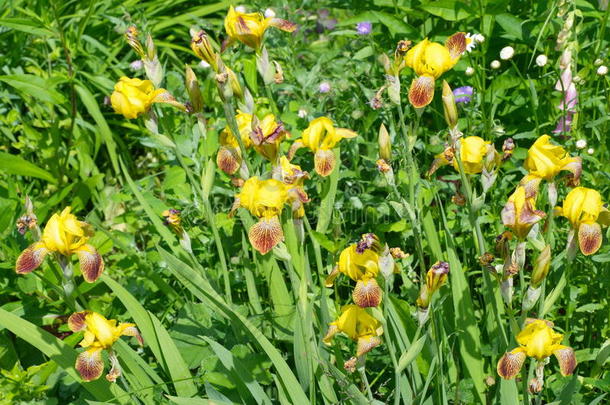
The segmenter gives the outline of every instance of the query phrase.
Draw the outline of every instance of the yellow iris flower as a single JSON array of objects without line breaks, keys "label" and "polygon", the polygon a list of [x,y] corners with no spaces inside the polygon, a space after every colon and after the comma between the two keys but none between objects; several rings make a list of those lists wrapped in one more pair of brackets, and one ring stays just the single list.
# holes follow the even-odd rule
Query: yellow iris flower
[{"label": "yellow iris flower", "polygon": [[308,196],[304,188],[304,180],[310,177],[307,171],[303,171],[300,166],[289,163],[291,162],[285,156],[281,156],[279,160],[279,165],[275,166],[274,170],[279,172],[279,179],[287,186],[288,192],[288,202],[292,204],[293,218],[297,219],[305,217],[304,204],[310,201]]},{"label": "yellow iris flower", "polygon": [[[489,168],[500,163],[500,156],[492,143],[477,136],[470,136],[459,139],[460,145],[460,156],[464,172],[468,174],[477,174],[482,172],[485,167]],[[459,171],[459,164],[454,155],[455,151],[452,147],[448,147],[446,150],[436,156],[427,174],[430,175],[436,171],[439,167],[450,164],[454,166],[455,171]]]},{"label": "yellow iris flower", "polygon": [[48,253],[55,252],[68,257],[74,254],[78,255],[81,271],[85,280],[90,283],[96,281],[105,269],[103,260],[94,247],[87,243],[92,233],[89,224],[78,220],[71,212],[71,207],[66,207],[62,212],[53,214],[47,223],[43,231],[41,240],[32,244],[19,255],[16,264],[16,273],[21,274],[27,274],[40,266]]},{"label": "yellow iris flower", "polygon": [[383,333],[383,329],[381,323],[364,309],[356,305],[344,305],[341,310],[341,314],[336,321],[330,323],[328,331],[323,340],[325,344],[330,345],[333,338],[337,333],[343,333],[357,343],[357,351],[356,356],[361,356],[367,353],[382,342],[380,337]]},{"label": "yellow iris flower", "polygon": [[155,89],[153,83],[149,80],[143,80],[136,78],[121,77],[115,85],[110,99],[112,107],[116,113],[121,114],[128,119],[134,118],[148,111],[153,103],[167,103],[183,110],[187,109],[173,98],[168,91],[162,88]]},{"label": "yellow iris flower", "polygon": [[358,134],[353,131],[345,128],[336,128],[333,124],[331,119],[327,117],[320,117],[311,121],[308,126],[302,133],[302,137],[293,144],[289,152],[289,159],[291,159],[295,152],[302,147],[308,147],[314,154],[314,163],[316,172],[320,175],[326,177],[332,172],[335,166],[336,158],[332,149],[343,139],[355,138]]},{"label": "yellow iris flower", "polygon": [[79,346],[87,349],[77,356],[75,367],[85,381],[90,381],[98,379],[101,375],[104,369],[104,365],[101,354],[102,350],[107,350],[112,366],[110,372],[105,376],[109,381],[114,382],[121,374],[119,363],[112,349],[113,344],[122,336],[132,336],[136,337],[142,346],[143,341],[134,323],[121,323],[117,325],[117,320],[108,320],[101,314],[91,311],[83,311],[72,314],[68,320],[68,326],[74,332],[84,331],[84,337]]},{"label": "yellow iris flower", "polygon": [[378,306],[382,298],[382,291],[375,278],[377,277],[380,271],[380,252],[381,248],[377,236],[371,233],[363,235],[360,241],[347,247],[341,252],[338,263],[326,279],[325,283],[326,287],[332,287],[335,279],[339,274],[344,274],[356,282],[356,286],[353,291],[352,296],[355,303],[361,307],[373,307]]},{"label": "yellow iris flower", "polygon": [[563,376],[571,375],[577,364],[574,352],[572,348],[560,344],[563,338],[562,334],[554,332],[552,328],[553,324],[543,320],[536,319],[529,321],[523,330],[517,335],[516,339],[520,346],[513,350],[504,354],[497,364],[497,371],[500,376],[505,379],[512,379],[519,373],[527,357],[531,357],[540,362],[553,355],[558,359],[560,367],[560,371]]},{"label": "yellow iris flower", "polygon": [[284,238],[283,233],[279,219],[283,206],[289,201],[288,187],[280,181],[274,179],[262,180],[255,176],[248,179],[244,184],[241,190],[236,196],[233,210],[240,207],[245,208],[253,215],[259,218],[259,222],[251,227],[248,233],[249,239],[254,248],[262,254],[266,254]]},{"label": "yellow iris flower", "polygon": [[446,283],[450,269],[448,262],[443,262],[437,261],[428,271],[426,277],[426,282],[422,286],[416,302],[418,307],[422,309],[427,309],[429,306],[433,295],[437,291]]},{"label": "yellow iris flower", "polygon": [[230,43],[236,40],[258,51],[261,49],[264,34],[269,27],[275,27],[287,32],[293,32],[296,28],[296,24],[279,18],[265,18],[260,12],[252,13],[244,13],[236,11],[233,6],[231,6],[225,19],[224,24],[225,30],[230,39]]},{"label": "yellow iris flower", "polygon": [[603,205],[601,195],[595,190],[583,187],[576,187],[568,193],[563,203],[563,207],[557,207],[556,211],[558,215],[565,217],[569,220],[574,230],[578,232],[578,239],[581,252],[585,255],[590,255],[596,253],[600,247],[602,242],[602,236],[601,225],[610,225],[610,212]]},{"label": "yellow iris flower", "polygon": [[516,236],[521,240],[525,240],[533,225],[545,217],[547,215],[542,211],[536,210],[535,203],[535,195],[529,197],[524,186],[518,186],[514,193],[510,196],[506,204],[501,213],[502,220],[505,226],[511,229]]},{"label": "yellow iris flower", "polygon": [[423,108],[432,101],[434,94],[435,80],[439,78],[442,74],[454,67],[472,39],[467,37],[464,32],[458,32],[447,39],[444,45],[430,41],[426,38],[411,49],[406,53],[405,58],[406,65],[414,70],[417,77],[413,80],[409,90],[409,100],[412,105],[417,108]]},{"label": "yellow iris flower", "polygon": [[573,183],[577,185],[582,171],[582,161],[580,157],[570,157],[562,146],[554,145],[550,142],[551,138],[549,135],[543,135],[537,139],[528,151],[528,155],[524,163],[525,169],[532,175],[552,182],[554,178],[561,170],[568,170],[574,175]]},{"label": "yellow iris flower", "polygon": [[[280,142],[289,134],[282,123],[276,120],[275,114],[268,114],[260,121],[251,114],[238,111],[235,117],[238,125],[241,139],[246,149],[252,147],[262,156],[274,164],[277,162]],[[237,139],[233,135],[228,125],[220,135],[220,147],[217,156],[217,166],[226,173],[230,175],[234,174],[241,166],[242,158]]]}]

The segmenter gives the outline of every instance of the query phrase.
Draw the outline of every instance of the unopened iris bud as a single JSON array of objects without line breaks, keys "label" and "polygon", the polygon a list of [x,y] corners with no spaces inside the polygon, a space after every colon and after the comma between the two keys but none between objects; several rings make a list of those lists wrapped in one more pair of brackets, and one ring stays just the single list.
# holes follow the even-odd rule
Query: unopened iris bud
[{"label": "unopened iris bud", "polygon": [[217,56],[211,43],[208,36],[205,31],[201,30],[192,37],[191,44],[191,48],[196,55],[201,59],[211,66],[214,71],[218,72]]},{"label": "unopened iris bud", "polygon": [[443,100],[444,113],[445,119],[450,129],[456,128],[458,119],[456,103],[454,95],[450,87],[446,81],[443,81],[442,102]]},{"label": "unopened iris bud", "polygon": [[191,67],[187,65],[186,68],[186,86],[189,96],[192,108],[192,113],[198,113],[202,111],[203,107],[203,100],[198,81],[196,76]]},{"label": "unopened iris bud", "polygon": [[145,54],[142,46],[138,39],[138,32],[136,26],[129,26],[125,33],[125,37],[127,41],[130,46],[142,59],[146,58],[146,54]]},{"label": "unopened iris bud", "polygon": [[379,157],[387,162],[391,161],[391,139],[389,134],[384,124],[382,123],[379,129],[378,141],[379,147]]},{"label": "unopened iris bud", "polygon": [[279,63],[275,61],[273,61],[275,68],[274,80],[276,84],[282,84],[284,81],[283,69]]},{"label": "unopened iris bud", "polygon": [[549,271],[551,262],[551,249],[550,245],[546,245],[535,261],[534,268],[530,282],[533,287],[538,287],[546,277]]}]

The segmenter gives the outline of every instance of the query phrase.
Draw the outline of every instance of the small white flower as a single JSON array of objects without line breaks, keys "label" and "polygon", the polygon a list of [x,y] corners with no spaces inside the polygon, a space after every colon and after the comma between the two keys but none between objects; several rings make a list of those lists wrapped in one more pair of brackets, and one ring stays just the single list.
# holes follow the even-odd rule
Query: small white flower
[{"label": "small white flower", "polygon": [[594,63],[595,66],[599,66],[603,64],[603,60],[598,58],[598,59],[595,60]]},{"label": "small white flower", "polygon": [[585,139],[580,139],[576,141],[576,148],[579,149],[584,149],[587,145],[587,143]]},{"label": "small white flower", "polygon": [[608,72],[608,67],[604,65],[600,65],[597,70],[597,74],[601,76],[605,76]]},{"label": "small white flower", "polygon": [[535,62],[537,66],[542,67],[546,65],[548,61],[547,55],[541,54],[537,56]]},{"label": "small white flower", "polygon": [[468,66],[465,71],[465,74],[468,76],[472,76],[475,72],[474,68],[470,66]]},{"label": "small white flower", "polygon": [[304,118],[308,115],[307,110],[306,110],[302,108],[298,110],[297,114],[300,118]]},{"label": "small white flower", "polygon": [[572,79],[573,82],[577,84],[582,83],[583,81],[583,79],[579,76],[574,76]]},{"label": "small white flower", "polygon": [[203,68],[209,68],[210,66],[210,64],[203,60],[202,59],[199,63],[199,65]]},{"label": "small white flower", "polygon": [[241,5],[235,7],[235,11],[239,13],[246,13],[246,9],[245,6]]},{"label": "small white flower", "polygon": [[327,82],[323,82],[319,84],[319,92],[322,93],[328,93],[331,89],[331,87],[329,83]]},{"label": "small white flower", "polygon": [[490,63],[490,67],[493,69],[499,69],[501,65],[499,61],[498,60],[494,60]]},{"label": "small white flower", "polygon": [[467,33],[466,36],[466,50],[467,52],[471,52],[475,47],[477,43],[475,39],[476,34],[474,35],[469,34],[471,33]]},{"label": "small white flower", "polygon": [[478,33],[476,34],[474,34],[473,37],[474,41],[478,43],[482,43],[485,41],[485,37],[482,34]]},{"label": "small white flower", "polygon": [[139,59],[132,62],[131,62],[129,66],[131,70],[136,71],[142,69],[143,65],[143,64],[142,60],[139,60]]},{"label": "small white flower", "polygon": [[587,151],[587,152],[589,155],[593,155],[595,151],[594,150],[593,148],[589,148]]},{"label": "small white flower", "polygon": [[514,55],[515,51],[513,50],[515,49],[510,46],[505,46],[507,47],[502,48],[500,52],[500,58],[503,60],[507,60],[511,59]]},{"label": "small white flower", "polygon": [[272,8],[267,8],[264,12],[264,16],[267,18],[273,18],[277,15],[276,14]]}]

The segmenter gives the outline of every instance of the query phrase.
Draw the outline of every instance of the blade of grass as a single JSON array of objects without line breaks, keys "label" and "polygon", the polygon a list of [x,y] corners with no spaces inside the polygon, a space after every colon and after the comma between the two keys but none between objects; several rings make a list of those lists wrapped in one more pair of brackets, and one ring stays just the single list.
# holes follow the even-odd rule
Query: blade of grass
[{"label": "blade of grass", "polygon": [[[245,390],[249,391],[251,397],[255,400],[257,404],[271,404],[272,402],[258,382],[256,381],[256,377],[246,372],[246,368],[239,359],[235,357],[232,353],[223,346],[210,338],[203,336],[199,337],[203,339],[210,345],[212,349],[224,366],[231,374],[234,378],[232,380],[237,386],[241,394]],[[242,395],[242,400],[246,403],[250,400],[250,396],[244,398]]]}]

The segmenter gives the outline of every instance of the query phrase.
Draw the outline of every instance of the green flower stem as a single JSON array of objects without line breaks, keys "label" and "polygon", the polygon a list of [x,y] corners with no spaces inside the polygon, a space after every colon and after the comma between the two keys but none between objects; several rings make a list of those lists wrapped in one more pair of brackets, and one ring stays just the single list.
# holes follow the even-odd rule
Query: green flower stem
[{"label": "green flower stem", "polygon": [[[476,237],[478,251],[479,257],[486,253],[486,247],[484,237],[479,223],[477,214],[473,207],[473,203],[474,195],[468,178],[464,170],[460,155],[460,143],[456,141],[455,150],[455,158],[458,164],[459,172],[462,181],[462,185],[466,200],[469,212],[468,218],[471,226],[474,230]],[[498,290],[494,291],[489,274],[486,268],[482,268],[483,278],[483,282],[488,293],[488,300],[498,301],[496,296]],[[498,326],[501,332],[504,345],[507,348],[509,344],[509,339],[503,326],[498,307],[491,302],[491,307]]]},{"label": "green flower stem", "polygon": [[[177,146],[174,146],[174,152],[179,163],[185,172],[192,186],[198,193],[204,206],[204,216],[210,225],[213,235],[223,274],[223,281],[225,293],[225,297],[228,303],[232,303],[231,287],[229,273],[223,246],[215,219],[214,213],[211,204],[209,200],[209,196],[204,189],[202,183],[196,182],[191,169],[186,163],[182,154]],[[199,129],[205,131],[205,124],[198,119],[200,125]],[[188,252],[194,261],[197,261],[192,251]],[[205,140],[207,132],[201,132]],[[213,166],[208,166],[207,170],[213,170]],[[241,138],[237,135],[236,137],[241,143]]]},{"label": "green flower stem", "polygon": [[271,89],[271,85],[269,84],[264,84],[264,86],[267,99],[268,98],[271,109],[277,120],[278,118],[279,120],[279,111],[274,99],[273,96]]},{"label": "green flower stem", "polygon": [[[554,207],[550,204],[547,214],[547,227],[545,237],[545,241],[551,246],[551,250],[554,246],[554,241],[552,232],[554,223]],[[541,289],[540,297],[538,299],[538,314],[542,314],[543,311],[546,292],[546,276],[540,287]],[[523,323],[520,324],[523,325]]]},{"label": "green flower stem", "polygon": [[358,367],[358,370],[360,374],[362,381],[366,391],[369,401],[373,402],[374,398],[366,375],[366,371],[364,365]]},{"label": "green flower stem", "polygon": [[64,295],[64,299],[66,303],[72,311],[77,312],[79,308],[74,295],[75,291],[75,287],[73,275],[73,269],[72,264],[68,257],[67,257],[58,253],[57,252],[56,257],[62,271],[60,277],[62,281],[62,287]]},{"label": "green flower stem", "polygon": [[[408,185],[408,197],[409,207],[405,207],[413,230],[416,248],[419,258],[419,263],[422,276],[427,271],[422,246],[422,241],[416,214],[415,213],[415,187],[419,177],[418,172],[416,171],[412,152],[419,127],[421,116],[420,112],[417,113],[417,117],[411,129],[411,135],[410,135],[405,123],[404,113],[401,105],[397,106],[399,115],[400,125],[405,138],[407,165]],[[395,193],[400,201],[404,201],[401,197],[396,185],[393,184]]]},{"label": "green flower stem", "polygon": [[[396,349],[392,340],[388,338],[384,340],[388,347],[388,349],[394,370],[395,377],[394,400],[394,405],[400,405],[400,374],[401,373],[397,372],[398,368],[398,360],[396,354]],[[390,316],[388,312],[388,306],[387,302],[383,302],[383,315],[385,324],[384,329],[385,333],[389,336],[389,324],[388,320]],[[388,282],[389,281],[385,280],[384,287],[384,300],[389,300],[389,287]]]}]

